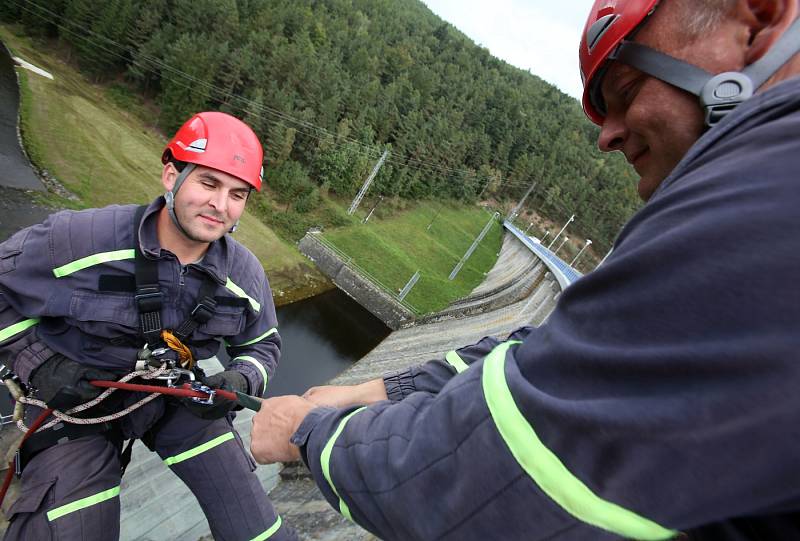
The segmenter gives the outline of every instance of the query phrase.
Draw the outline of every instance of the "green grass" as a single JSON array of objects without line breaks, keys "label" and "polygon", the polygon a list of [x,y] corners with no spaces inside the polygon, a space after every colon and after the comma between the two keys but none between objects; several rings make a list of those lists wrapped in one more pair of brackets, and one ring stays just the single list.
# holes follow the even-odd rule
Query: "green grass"
[{"label": "green grass", "polygon": [[[34,163],[52,173],[67,189],[78,197],[78,201],[71,201],[49,193],[42,202],[58,207],[89,208],[111,204],[146,203],[163,191],[160,185],[160,157],[165,141],[164,136],[141,121],[141,105],[117,86],[105,87],[92,84],[66,63],[18,32],[14,26],[0,26],[0,37],[15,54],[53,74],[54,81],[22,69],[21,121],[26,150]],[[293,245],[281,239],[263,223],[247,212],[235,237],[255,253],[268,273],[277,297],[283,297],[283,291],[307,287],[309,280],[316,283],[322,280]],[[129,113],[132,108],[139,114]]]},{"label": "green grass", "polygon": [[[264,194],[256,194],[235,236],[257,255],[268,274],[278,304],[307,296],[331,286],[298,251],[294,243],[312,226],[324,226],[328,239],[396,293],[418,269],[422,277],[405,300],[423,313],[432,312],[469,293],[479,283],[495,261],[501,242],[501,228],[496,224],[454,281],[447,280],[450,272],[490,217],[485,211],[463,203],[415,202],[386,198],[366,226],[359,223],[372,204],[365,200],[355,217],[345,214],[351,201],[324,195],[318,208],[303,215],[276,201],[267,187]],[[153,115],[139,97],[117,82],[106,86],[92,84],[51,49],[24,36],[16,26],[0,25],[0,39],[17,55],[55,75],[54,81],[21,69],[21,126],[26,149],[34,164],[52,173],[78,199],[73,201],[48,192],[41,203],[63,208],[91,208],[110,204],[147,203],[160,193],[160,156],[166,140],[146,118]]]},{"label": "green grass", "polygon": [[417,270],[422,275],[405,300],[422,313],[438,311],[457,299],[465,296],[480,283],[495,261],[501,246],[502,228],[496,222],[453,282],[448,279],[449,274],[487,222],[491,215],[482,209],[455,204],[444,204],[436,202],[425,202],[385,218],[372,217],[368,223],[345,227],[326,232],[323,236],[388,288],[397,293]]}]

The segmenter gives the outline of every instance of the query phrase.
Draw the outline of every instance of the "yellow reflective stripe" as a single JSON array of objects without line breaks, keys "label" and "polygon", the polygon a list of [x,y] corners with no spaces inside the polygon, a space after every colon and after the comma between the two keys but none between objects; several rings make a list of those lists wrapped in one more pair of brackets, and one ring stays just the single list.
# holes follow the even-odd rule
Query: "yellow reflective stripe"
[{"label": "yellow reflective stripe", "polygon": [[546,447],[516,405],[506,380],[505,367],[507,349],[520,341],[510,341],[496,346],[484,361],[482,379],[483,390],[490,413],[499,432],[512,454],[522,468],[542,490],[546,494],[566,511],[579,520],[623,537],[644,541],[671,540],[678,532],[670,530],[613,503],[600,498],[568,470],[555,454]]},{"label": "yellow reflective stripe", "polygon": [[113,261],[132,259],[135,257],[135,249],[127,249],[101,253],[96,254],[82,258],[54,269],[53,272],[56,278],[60,278],[92,266]]},{"label": "yellow reflective stripe", "polygon": [[276,522],[268,529],[264,532],[253,538],[249,541],[263,541],[271,537],[280,527],[282,523],[282,520],[280,516],[278,516]]},{"label": "yellow reflective stripe", "polygon": [[277,332],[277,328],[273,327],[265,333],[258,337],[244,343],[235,345],[232,345],[226,342],[227,345],[234,347],[241,347],[254,344],[260,341]]},{"label": "yellow reflective stripe", "polygon": [[263,386],[261,392],[258,396],[262,396],[266,390],[268,379],[268,375],[263,365],[254,358],[249,356],[236,356],[231,362],[240,361],[245,361],[253,364],[260,372],[262,376],[263,382]]},{"label": "yellow reflective stripe", "polygon": [[228,277],[225,287],[236,295],[241,298],[246,298],[255,312],[259,312],[262,306],[256,300],[251,297],[240,287],[233,282]]},{"label": "yellow reflective stripe", "polygon": [[458,374],[464,371],[469,367],[457,353],[456,351],[451,351],[446,354],[445,359],[456,371]]},{"label": "yellow reflective stripe", "polygon": [[1,342],[18,334],[39,323],[40,320],[37,318],[22,321],[5,328],[0,329],[0,342]]},{"label": "yellow reflective stripe", "polygon": [[167,466],[170,466],[192,458],[217,446],[229,440],[234,439],[234,435],[232,432],[228,432],[194,448],[190,449],[172,457],[165,459],[164,462]]},{"label": "yellow reflective stripe", "polygon": [[48,511],[46,515],[49,521],[53,521],[61,517],[74,512],[111,499],[119,495],[120,491],[120,486],[115,487],[101,492],[92,496],[86,497]]},{"label": "yellow reflective stripe", "polygon": [[339,494],[331,479],[330,472],[330,459],[335,442],[343,430],[346,424],[352,416],[367,408],[366,406],[355,410],[343,418],[340,422],[337,428],[324,447],[321,456],[321,467],[325,478],[333,491],[339,499],[339,507],[340,513],[351,521],[353,521],[349,508]]}]

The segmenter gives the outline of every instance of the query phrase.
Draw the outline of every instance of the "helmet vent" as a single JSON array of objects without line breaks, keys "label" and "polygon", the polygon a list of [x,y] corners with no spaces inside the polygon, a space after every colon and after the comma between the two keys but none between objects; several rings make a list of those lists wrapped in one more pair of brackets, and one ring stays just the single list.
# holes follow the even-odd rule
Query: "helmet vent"
[{"label": "helmet vent", "polygon": [[586,40],[589,51],[591,51],[606,32],[613,24],[619,16],[614,14],[610,14],[602,17],[595,22],[587,31]]},{"label": "helmet vent", "polygon": [[186,149],[186,150],[198,153],[202,153],[206,151],[207,143],[207,139],[203,138],[202,139],[198,139],[192,142]]}]

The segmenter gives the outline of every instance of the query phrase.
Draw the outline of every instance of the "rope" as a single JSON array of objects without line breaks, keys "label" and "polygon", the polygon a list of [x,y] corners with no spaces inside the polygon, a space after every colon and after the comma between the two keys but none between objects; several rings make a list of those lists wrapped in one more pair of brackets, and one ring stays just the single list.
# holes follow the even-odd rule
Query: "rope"
[{"label": "rope", "polygon": [[[95,406],[101,402],[118,388],[110,387],[93,400],[70,409],[66,413],[58,410],[52,410],[52,415],[57,418],[43,426],[40,430],[46,430],[61,421],[82,425],[97,424],[118,419],[139,408],[158,397],[159,393],[155,392],[121,411],[106,416],[95,418],[79,418],[71,415],[88,409]],[[132,372],[120,379],[118,383],[124,383],[136,377],[140,377],[146,380],[158,377],[169,369],[163,366],[154,370],[146,369]],[[48,410],[47,404],[42,401],[27,397],[21,397],[17,400],[24,404],[30,404]],[[18,428],[26,434],[31,428],[26,427],[22,419],[17,421]]]},{"label": "rope", "polygon": [[195,360],[190,349],[184,344],[170,331],[166,330],[162,330],[162,338],[169,348],[177,352],[179,356],[179,360],[181,367],[191,370],[194,366]]}]

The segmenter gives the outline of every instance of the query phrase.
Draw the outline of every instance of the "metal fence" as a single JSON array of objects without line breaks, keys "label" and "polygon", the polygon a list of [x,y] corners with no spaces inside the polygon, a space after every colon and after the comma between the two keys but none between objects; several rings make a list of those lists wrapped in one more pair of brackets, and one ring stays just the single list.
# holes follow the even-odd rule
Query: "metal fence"
[{"label": "metal fence", "polygon": [[357,264],[352,257],[345,253],[334,245],[330,240],[326,239],[321,235],[312,235],[317,241],[336,254],[345,265],[351,270],[361,276],[375,287],[383,292],[416,316],[421,315],[422,312],[406,300],[399,297],[399,290],[391,287],[385,284],[372,274]]}]

